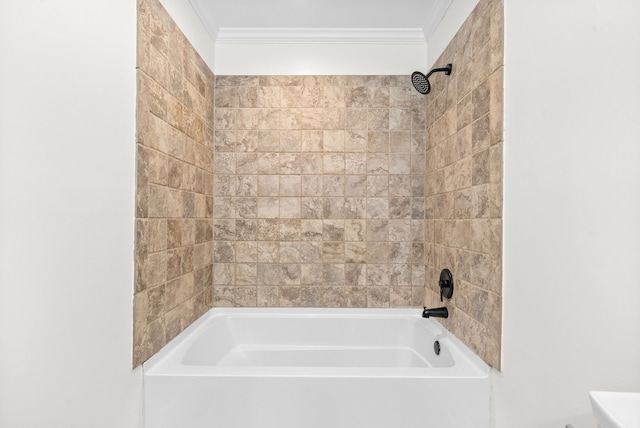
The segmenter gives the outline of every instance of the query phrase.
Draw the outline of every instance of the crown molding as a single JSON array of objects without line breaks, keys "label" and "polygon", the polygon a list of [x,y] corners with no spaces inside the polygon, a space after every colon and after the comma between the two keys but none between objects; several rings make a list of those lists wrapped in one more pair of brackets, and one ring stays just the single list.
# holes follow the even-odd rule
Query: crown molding
[{"label": "crown molding", "polygon": [[426,44],[425,36],[422,28],[226,28],[222,27],[217,31],[216,44],[292,44],[296,43],[341,44]]},{"label": "crown molding", "polygon": [[425,40],[429,40],[437,28],[440,22],[444,16],[447,11],[453,0],[438,0],[434,5],[430,13],[426,15],[429,17],[424,24],[424,34]]},{"label": "crown molding", "polygon": [[193,0],[188,0],[191,6],[201,21],[207,32],[215,44],[217,36],[217,31],[215,22],[211,18],[212,14],[207,11],[204,3]]}]

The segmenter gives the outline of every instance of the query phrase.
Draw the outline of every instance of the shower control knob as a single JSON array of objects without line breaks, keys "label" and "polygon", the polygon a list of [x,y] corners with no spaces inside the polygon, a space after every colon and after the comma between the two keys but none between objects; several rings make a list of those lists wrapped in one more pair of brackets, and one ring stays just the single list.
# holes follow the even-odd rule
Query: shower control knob
[{"label": "shower control knob", "polygon": [[440,297],[442,302],[444,298],[449,299],[452,297],[454,288],[454,282],[453,277],[449,269],[443,269],[441,272],[439,281],[440,293]]}]

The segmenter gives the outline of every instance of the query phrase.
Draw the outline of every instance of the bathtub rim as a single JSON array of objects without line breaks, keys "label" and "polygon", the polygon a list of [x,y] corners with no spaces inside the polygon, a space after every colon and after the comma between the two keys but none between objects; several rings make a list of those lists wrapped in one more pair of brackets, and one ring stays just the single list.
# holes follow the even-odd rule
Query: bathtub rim
[{"label": "bathtub rim", "polygon": [[[436,320],[421,318],[421,309],[411,308],[291,308],[220,308],[216,307],[209,310],[169,342],[158,352],[142,364],[143,375],[152,377],[159,376],[216,376],[231,377],[235,376],[264,377],[308,377],[401,378],[489,378],[490,367],[463,343]],[[266,317],[292,318],[306,317],[311,318],[359,318],[363,317],[376,318],[409,318],[428,326],[436,338],[451,350],[455,363],[452,367],[273,367],[229,366],[187,365],[181,363],[181,359],[191,343],[197,339],[212,318],[236,317],[249,318]]]}]

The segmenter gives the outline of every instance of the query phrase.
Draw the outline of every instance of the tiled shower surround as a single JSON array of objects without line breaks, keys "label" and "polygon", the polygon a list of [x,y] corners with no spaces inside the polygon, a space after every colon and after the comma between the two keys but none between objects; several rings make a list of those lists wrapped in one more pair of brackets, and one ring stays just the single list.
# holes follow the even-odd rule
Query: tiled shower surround
[{"label": "tiled shower surround", "polygon": [[449,268],[456,279],[456,291],[447,305],[451,316],[442,322],[490,365],[500,368],[502,236],[502,105],[503,9],[501,0],[482,0],[433,67],[453,63],[453,75],[433,74],[431,94],[421,96],[411,86],[409,76],[217,76],[213,75],[157,0],[139,0],[136,266],[134,316],[134,366],[142,363],[211,306],[404,307],[440,306],[437,284],[440,269]]},{"label": "tiled shower surround", "polygon": [[139,0],[138,5],[138,71],[136,233],[134,319],[134,366],[142,363],[211,307],[212,281],[213,147],[213,75],[157,0]]},{"label": "tiled shower surround", "polygon": [[424,297],[424,192],[426,133],[426,99],[412,91],[409,79],[403,76],[216,76],[215,102],[214,249],[214,306],[294,306],[363,307],[420,306]]},{"label": "tiled shower surround", "polygon": [[455,278],[455,292],[451,302],[447,302],[451,316],[442,323],[493,367],[500,368],[502,277],[502,169],[503,71],[503,6],[500,0],[481,1],[436,62],[439,67],[453,62],[453,73],[449,77],[441,73],[434,75],[432,91],[427,97],[428,108],[427,171],[425,190],[426,202],[426,305],[432,306],[440,305],[438,281],[441,268],[450,268]]}]

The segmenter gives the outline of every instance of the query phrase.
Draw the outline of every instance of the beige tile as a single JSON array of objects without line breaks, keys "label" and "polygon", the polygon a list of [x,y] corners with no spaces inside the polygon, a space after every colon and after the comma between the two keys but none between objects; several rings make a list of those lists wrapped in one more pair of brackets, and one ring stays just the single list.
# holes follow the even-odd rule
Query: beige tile
[{"label": "beige tile", "polygon": [[345,175],[325,175],[323,178],[323,190],[322,192],[323,196],[344,196],[345,192]]},{"label": "beige tile", "polygon": [[345,174],[345,155],[342,153],[332,153],[330,154],[325,154],[323,158],[323,170],[325,174]]},{"label": "beige tile", "polygon": [[389,237],[389,220],[368,220],[366,223],[366,241],[387,241]]},{"label": "beige tile", "polygon": [[[346,94],[343,84],[338,86],[322,86],[322,97],[320,103],[321,107],[346,107]],[[338,76],[330,76],[333,78],[338,78]]]},{"label": "beige tile", "polygon": [[280,196],[301,196],[301,176],[297,175],[291,175],[289,176],[280,176],[279,179],[280,182],[279,187],[279,192]]},{"label": "beige tile", "polygon": [[299,285],[301,281],[301,264],[290,264],[280,263],[280,281],[283,286],[294,285]]},{"label": "beige tile", "polygon": [[344,221],[344,239],[347,241],[365,241],[366,235],[366,220],[349,219]]},{"label": "beige tile", "polygon": [[503,133],[503,67],[500,67],[488,77],[488,81],[490,89],[490,103],[489,107],[490,119],[491,143],[494,144],[501,142]]},{"label": "beige tile", "polygon": [[[345,126],[347,130],[366,130],[367,128],[368,112],[366,108],[348,108],[345,112],[345,119],[346,121]],[[347,151],[349,148],[347,145]]]},{"label": "beige tile", "polygon": [[[412,155],[406,154],[391,153],[389,156],[389,174],[410,174],[412,171]],[[424,173],[424,164],[420,170],[413,173]]]},{"label": "beige tile", "polygon": [[297,130],[295,131],[279,131],[280,141],[280,152],[297,152],[301,151],[302,145],[302,131]]},{"label": "beige tile", "polygon": [[280,176],[276,175],[259,175],[258,178],[257,196],[278,196],[280,192]]},{"label": "beige tile", "polygon": [[300,174],[302,166],[300,160],[302,155],[298,153],[281,153],[280,156],[279,174]]},{"label": "beige tile", "polygon": [[229,87],[219,86],[215,93],[214,99],[214,103],[215,107],[221,107],[236,108],[239,106],[238,87]]},{"label": "beige tile", "polygon": [[258,174],[258,155],[255,153],[236,153],[236,172],[239,174]]},{"label": "beige tile", "polygon": [[368,107],[373,108],[389,108],[389,99],[390,93],[388,85],[389,84],[385,85],[385,80],[388,80],[388,77],[382,78],[382,76],[380,81],[375,84],[381,86],[368,86]]},{"label": "beige tile", "polygon": [[235,240],[236,236],[236,231],[235,227],[236,223],[234,219],[214,219],[213,234],[213,239],[218,240]]},{"label": "beige tile", "polygon": [[345,220],[323,220],[323,241],[344,241],[345,237]]},{"label": "beige tile", "polygon": [[412,237],[411,226],[411,220],[393,219],[388,222],[388,237],[389,241],[395,242],[402,241],[411,241]]},{"label": "beige tile", "polygon": [[257,260],[257,250],[258,244],[254,241],[239,241],[235,243],[235,261],[241,263],[255,263]]},{"label": "beige tile", "polygon": [[262,130],[260,131],[256,131],[257,139],[257,152],[280,152],[280,134],[278,131]]},{"label": "beige tile", "polygon": [[235,134],[234,140],[236,143],[237,151],[242,152],[254,152],[258,150],[259,131],[243,130],[237,130],[232,132],[236,133]]},{"label": "beige tile", "polygon": [[341,197],[324,197],[322,200],[322,214],[325,219],[336,219],[345,218],[345,198]]},{"label": "beige tile", "polygon": [[323,131],[319,130],[304,130],[300,131],[301,135],[301,151],[306,152],[319,152],[323,150]]},{"label": "beige tile", "polygon": [[389,218],[389,200],[386,198],[374,198],[367,198],[366,215],[368,219],[382,219]]},{"label": "beige tile", "polygon": [[324,227],[322,220],[301,220],[301,239],[311,241],[317,241],[323,239]]},{"label": "beige tile", "polygon": [[345,148],[345,132],[342,130],[324,130],[323,133],[323,150],[326,152],[344,152]]},{"label": "beige tile", "polygon": [[281,129],[290,130],[319,130],[323,129],[324,113],[322,109],[316,108],[285,108],[280,111]]},{"label": "beige tile", "polygon": [[297,286],[289,286],[285,287],[279,287],[280,291],[279,300],[277,306],[288,307],[296,306],[300,306],[302,302],[301,297],[301,287]]},{"label": "beige tile", "polygon": [[[257,198],[236,198],[238,199],[227,198],[229,206],[228,214],[232,217],[236,216],[243,218],[255,218],[257,215]],[[214,213],[215,211],[215,200],[214,202]]]},{"label": "beige tile", "polygon": [[275,286],[261,286],[257,288],[257,306],[262,307],[275,307],[279,306],[280,295],[279,291],[279,287]]},{"label": "beige tile", "polygon": [[345,285],[350,286],[366,286],[366,273],[367,265],[363,263],[350,263],[345,265]]},{"label": "beige tile", "polygon": [[300,233],[301,227],[301,219],[297,218],[284,218],[279,221],[279,239],[282,241],[290,241],[292,240],[299,241],[301,237]]},{"label": "beige tile", "polygon": [[358,263],[358,264],[367,262],[367,242],[345,242],[345,262],[348,263]]},{"label": "beige tile", "polygon": [[318,241],[312,242],[299,242],[299,249],[300,261],[303,263],[320,263],[322,260],[322,243]]},{"label": "beige tile", "polygon": [[389,264],[381,264],[367,263],[367,287],[383,287],[388,286],[390,281],[389,272]]},{"label": "beige tile", "polygon": [[488,183],[490,180],[490,153],[488,149],[481,152],[477,153],[473,156],[472,177],[472,181],[473,185],[476,185]]},{"label": "beige tile", "polygon": [[380,175],[376,176],[368,176],[366,184],[367,196],[375,196],[373,197],[387,196],[389,187],[388,176],[384,175]]},{"label": "beige tile", "polygon": [[[319,219],[323,217],[324,210],[323,197],[312,198],[314,197],[302,197],[301,200],[301,208],[300,212],[301,218],[308,219]],[[334,206],[328,206],[326,210],[334,210]],[[335,207],[336,211],[339,207]],[[332,212],[328,211],[328,215]],[[340,213],[336,212],[336,216]]]},{"label": "beige tile", "polygon": [[339,263],[344,262],[345,256],[345,246],[344,242],[323,242],[322,249],[322,261],[325,263]]},{"label": "beige tile", "polygon": [[411,196],[411,177],[408,175],[389,175],[389,196]]},{"label": "beige tile", "polygon": [[367,288],[367,306],[371,308],[382,308],[390,306],[390,292],[389,287],[375,287],[371,288]]},{"label": "beige tile", "polygon": [[367,156],[367,173],[374,175],[385,175],[389,173],[389,155],[384,153],[369,153]]},{"label": "beige tile", "polygon": [[[344,285],[345,281],[345,265],[342,263],[337,263],[325,262],[322,266],[322,284],[330,286],[337,286]],[[344,258],[344,255],[341,257]]]},{"label": "beige tile", "polygon": [[262,241],[257,243],[257,250],[258,262],[263,263],[273,263],[277,262],[280,258],[279,251],[280,246],[279,242],[267,241]]},{"label": "beige tile", "polygon": [[322,87],[294,86],[287,86],[282,88],[281,99],[281,107],[318,107],[320,106],[323,93]]},{"label": "beige tile", "polygon": [[367,242],[367,264],[384,263],[389,263],[389,243],[385,242]]},{"label": "beige tile", "polygon": [[[408,219],[412,217],[412,202],[416,202],[408,197],[393,197],[389,199],[389,219]],[[418,211],[417,215],[422,211]]]},{"label": "beige tile", "polygon": [[325,129],[329,129],[333,130],[344,129],[344,126],[346,118],[346,110],[342,108],[324,108],[322,114],[322,127]]},{"label": "beige tile", "polygon": [[388,258],[390,263],[395,264],[408,264],[411,260],[411,255],[412,247],[411,243],[407,242],[392,242],[388,244],[389,252]]},{"label": "beige tile", "polygon": [[279,218],[295,218],[299,219],[301,216],[301,198],[279,198]]},{"label": "beige tile", "polygon": [[279,263],[299,263],[302,261],[301,248],[301,242],[288,242],[280,242],[280,252]]},{"label": "beige tile", "polygon": [[[344,199],[343,209],[342,213],[346,219],[363,219],[367,217],[367,205],[366,198],[360,197],[348,197]],[[340,215],[340,211],[336,210],[336,214]]]},{"label": "beige tile", "polygon": [[301,284],[306,285],[314,285],[322,283],[323,273],[323,265],[319,263],[306,263],[301,265]]},{"label": "beige tile", "polygon": [[356,86],[352,87],[347,87],[345,94],[345,107],[366,108],[368,105],[368,100],[369,96],[368,92],[368,88],[363,86]]},{"label": "beige tile", "polygon": [[368,181],[366,175],[348,175],[344,178],[345,182],[344,192],[346,196],[366,196],[367,192],[367,185]]}]

